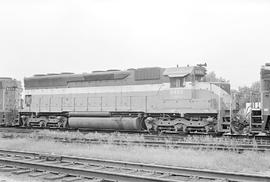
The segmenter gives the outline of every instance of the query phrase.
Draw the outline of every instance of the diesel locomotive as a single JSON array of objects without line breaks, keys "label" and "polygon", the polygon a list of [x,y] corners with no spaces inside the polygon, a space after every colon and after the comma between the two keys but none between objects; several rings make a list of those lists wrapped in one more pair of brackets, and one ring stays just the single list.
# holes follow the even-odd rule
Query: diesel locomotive
[{"label": "diesel locomotive", "polygon": [[[93,71],[92,73],[73,74],[68,72],[57,74],[40,74],[30,77],[24,78],[24,100],[23,104],[19,102],[22,90],[18,81],[10,79],[2,79],[0,80],[3,85],[1,88],[2,98],[2,115],[1,125],[6,125],[30,127],[42,127],[47,128],[51,127],[66,128],[84,128],[96,130],[128,130],[139,131],[146,130],[150,131],[183,132],[206,132],[229,131],[230,127],[230,109],[231,105],[230,86],[228,83],[220,82],[209,82],[205,81],[206,70],[205,65],[200,64],[196,66],[177,67],[165,68],[156,67],[122,70]],[[14,118],[7,117],[8,113]],[[14,85],[8,85],[11,81]],[[7,105],[7,99],[11,104]]]},{"label": "diesel locomotive", "polygon": [[266,133],[270,133],[270,63],[267,63],[261,67],[260,76],[260,80],[261,108],[252,108],[250,115],[250,119],[249,124],[250,132],[255,133],[261,132]]},{"label": "diesel locomotive", "polygon": [[21,102],[22,92],[21,83],[18,81],[14,79],[7,77],[0,77],[0,124],[6,126],[14,125],[18,125],[20,119],[19,112],[21,108]]}]

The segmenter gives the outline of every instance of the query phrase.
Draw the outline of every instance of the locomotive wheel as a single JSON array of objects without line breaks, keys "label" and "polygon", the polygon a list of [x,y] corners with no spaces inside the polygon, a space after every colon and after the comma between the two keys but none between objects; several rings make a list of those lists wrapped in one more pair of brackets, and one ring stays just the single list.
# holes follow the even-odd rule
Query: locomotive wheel
[{"label": "locomotive wheel", "polygon": [[46,122],[44,120],[40,120],[39,122],[39,126],[42,128],[45,128],[46,126]]},{"label": "locomotive wheel", "polygon": [[43,116],[39,118],[39,127],[44,128],[47,126],[48,119],[45,117]]},{"label": "locomotive wheel", "polygon": [[22,119],[22,126],[24,127],[28,127],[29,125],[29,119],[30,118],[26,117]]},{"label": "locomotive wheel", "polygon": [[57,124],[58,128],[62,128],[63,127],[63,123],[59,121]]},{"label": "locomotive wheel", "polygon": [[185,132],[186,133],[187,132],[187,128],[186,125],[182,124],[183,123],[179,123],[175,125],[175,132]]},{"label": "locomotive wheel", "polygon": [[67,128],[68,122],[67,124],[67,119],[66,118],[62,118],[58,121],[57,126],[58,124],[58,128]]},{"label": "locomotive wheel", "polygon": [[217,127],[213,125],[208,125],[206,126],[205,127],[205,132],[208,133],[217,133]]},{"label": "locomotive wheel", "polygon": [[64,122],[58,122],[58,128],[67,128],[67,124],[64,120]]}]

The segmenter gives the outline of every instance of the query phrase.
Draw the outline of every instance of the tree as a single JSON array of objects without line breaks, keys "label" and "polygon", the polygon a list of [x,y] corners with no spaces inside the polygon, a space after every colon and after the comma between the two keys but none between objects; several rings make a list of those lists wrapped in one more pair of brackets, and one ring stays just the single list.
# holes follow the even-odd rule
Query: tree
[{"label": "tree", "polygon": [[260,82],[259,81],[255,81],[257,82],[252,83],[251,87],[251,91],[256,92],[260,92]]},{"label": "tree", "polygon": [[238,90],[236,92],[237,99],[239,103],[240,108],[244,108],[246,107],[246,103],[260,102],[260,83],[261,82],[257,81],[253,83],[252,84],[250,87],[246,86],[242,87],[238,87]]},{"label": "tree", "polygon": [[[250,85],[252,86],[246,86],[240,87],[239,86],[237,90],[231,89],[231,93],[233,97],[233,99],[238,108],[240,108],[241,109],[246,107],[246,103],[248,103],[252,102],[252,103],[256,102],[260,102],[260,82],[258,81],[255,82]],[[229,81],[221,77],[217,77],[217,76],[214,71],[210,72],[205,76],[205,81],[210,82],[229,82]]]},{"label": "tree", "polygon": [[227,82],[229,81],[221,77],[218,78],[215,73],[214,71],[210,72],[205,76],[205,81],[210,82]]}]

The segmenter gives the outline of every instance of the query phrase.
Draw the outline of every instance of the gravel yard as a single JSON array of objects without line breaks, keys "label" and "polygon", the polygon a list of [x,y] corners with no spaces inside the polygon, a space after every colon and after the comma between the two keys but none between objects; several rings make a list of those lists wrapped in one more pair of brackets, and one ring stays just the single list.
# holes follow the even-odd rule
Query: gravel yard
[{"label": "gravel yard", "polygon": [[104,145],[91,145],[87,144],[65,143],[56,142],[51,140],[37,140],[29,138],[15,139],[5,139],[1,138],[0,143],[1,149],[9,149],[50,153],[58,154],[100,158],[127,161],[147,163],[187,167],[207,169],[214,169],[218,170],[242,172],[255,173],[269,174],[270,168],[270,153],[268,152],[263,153],[251,152],[245,152],[240,154],[232,152],[209,150],[209,151],[186,149],[156,148],[130,145],[126,146]]},{"label": "gravel yard", "polygon": [[40,182],[45,181],[40,178],[33,178],[29,177],[26,175],[14,175],[10,173],[6,173],[7,172],[3,173],[0,173],[0,182]]}]

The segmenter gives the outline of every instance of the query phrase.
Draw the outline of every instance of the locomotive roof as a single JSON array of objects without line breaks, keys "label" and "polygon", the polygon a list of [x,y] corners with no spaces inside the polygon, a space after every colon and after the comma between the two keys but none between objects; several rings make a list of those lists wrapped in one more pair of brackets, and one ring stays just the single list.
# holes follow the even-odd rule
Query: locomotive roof
[{"label": "locomotive roof", "polygon": [[146,70],[150,71],[154,69],[159,69],[164,71],[163,74],[164,75],[171,75],[173,76],[174,74],[185,75],[192,73],[192,71],[197,70],[195,71],[202,70],[200,71],[205,71],[207,70],[203,67],[199,66],[187,66],[185,67],[172,67],[168,68],[152,67],[136,68],[138,69],[131,68],[126,70],[110,69],[106,71],[100,70],[96,71],[92,71],[92,73],[85,73],[77,74],[70,72],[54,73],[40,74],[36,74],[31,77],[25,77],[25,79],[38,79],[42,78],[61,77],[76,77],[79,75],[97,75],[114,73],[127,72],[139,70]]},{"label": "locomotive roof", "polygon": [[167,68],[163,73],[163,75],[166,75],[170,77],[183,77],[191,73],[192,73],[192,72],[194,68],[195,67],[174,67],[170,68]]},{"label": "locomotive roof", "polygon": [[270,76],[270,63],[267,63],[261,67],[261,73],[260,71],[261,74],[261,78],[265,79],[268,78],[269,80]]},{"label": "locomotive roof", "polygon": [[44,74],[37,74],[32,77],[28,77],[24,78],[25,86],[26,89],[37,88],[67,87],[71,86],[72,87],[76,85],[75,82],[79,83],[86,82],[102,82],[114,81],[115,84],[122,84],[118,81],[125,80],[125,84],[136,84],[136,82],[141,82],[137,84],[158,83],[168,82],[168,77],[184,77],[190,74],[192,74],[204,76],[206,72],[206,68],[199,66],[188,66],[186,67],[174,67],[170,68],[150,67],[134,69],[130,69],[123,71],[112,69],[114,70],[100,71],[94,71],[91,73],[73,74],[75,73],[62,73],[58,74],[54,73]]}]

